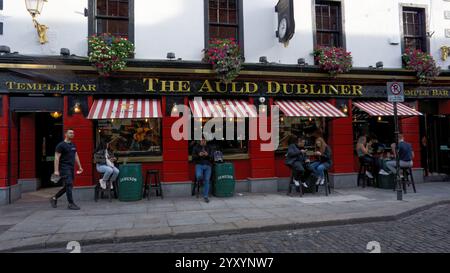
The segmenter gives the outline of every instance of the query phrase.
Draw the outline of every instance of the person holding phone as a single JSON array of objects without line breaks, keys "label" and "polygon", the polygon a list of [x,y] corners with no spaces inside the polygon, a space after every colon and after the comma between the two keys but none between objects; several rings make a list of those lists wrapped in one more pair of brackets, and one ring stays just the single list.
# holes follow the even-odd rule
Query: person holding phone
[{"label": "person holding phone", "polygon": [[317,178],[316,186],[317,185],[323,185],[325,180],[324,171],[329,169],[330,168],[332,164],[331,155],[331,148],[326,144],[325,140],[321,137],[320,137],[316,139],[315,143],[316,149],[314,154],[317,158],[318,159],[310,164],[310,168],[313,172]]},{"label": "person holding phone", "polygon": [[56,209],[57,205],[57,199],[61,197],[65,192],[67,197],[68,203],[68,209],[75,210],[81,210],[74,202],[72,194],[73,186],[75,163],[76,162],[78,166],[78,171],[76,172],[78,175],[82,173],[83,169],[78,155],[76,145],[72,141],[74,137],[74,130],[68,128],[65,133],[65,139],[56,146],[54,166],[54,176],[59,177],[63,183],[63,187],[55,196],[50,199],[51,206]]},{"label": "person holding phone", "polygon": [[[305,139],[302,137],[298,137],[292,134],[289,139],[289,144],[285,162],[293,171],[293,181],[296,187],[300,186],[301,179],[305,172],[305,164],[308,160],[306,154],[305,143]],[[308,185],[304,182],[302,182],[303,187],[308,188]]]}]

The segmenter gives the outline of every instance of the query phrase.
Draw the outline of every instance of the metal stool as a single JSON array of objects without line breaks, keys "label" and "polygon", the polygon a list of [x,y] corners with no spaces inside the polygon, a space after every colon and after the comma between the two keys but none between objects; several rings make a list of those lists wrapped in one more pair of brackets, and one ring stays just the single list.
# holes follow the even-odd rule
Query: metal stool
[{"label": "metal stool", "polygon": [[113,192],[115,198],[118,198],[118,189],[117,180],[116,180],[112,182],[113,184],[113,189],[111,189],[111,183],[109,180],[106,184],[106,189],[101,188],[101,186],[99,182],[96,184],[95,190],[95,194],[94,198],[95,202],[97,202],[100,195],[100,198],[103,198],[104,196],[105,191],[108,195],[109,202],[112,202],[112,196],[111,192]]},{"label": "metal stool", "polygon": [[[289,182],[289,186],[287,195],[291,195],[291,194],[293,190],[293,188],[296,188],[295,184],[293,180],[294,180],[293,171],[291,171],[291,174]],[[300,183],[299,190],[299,197],[302,197],[303,195],[303,187]]]},{"label": "metal stool", "polygon": [[316,185],[316,194],[318,191],[320,186],[324,186],[325,188],[325,193],[327,197],[330,193],[331,195],[331,186],[330,186],[328,170],[324,170],[324,176],[325,180],[323,185]]},{"label": "metal stool", "polygon": [[367,182],[367,181],[372,180],[374,181],[374,178],[369,178],[366,174],[367,171],[371,169],[371,167],[369,163],[363,162],[360,159],[360,166],[357,178],[357,186],[360,186],[360,181],[362,177],[363,181],[362,186],[364,189],[368,183]]},{"label": "metal stool", "polygon": [[[406,193],[406,183],[408,183],[408,187],[411,182],[413,189],[414,193],[417,193],[413,176],[412,168],[410,167],[400,167],[401,171],[402,171],[403,175],[402,183],[404,192]],[[409,176],[412,179],[410,180],[409,181]]]},{"label": "metal stool", "polygon": [[147,170],[146,175],[144,186],[144,192],[143,197],[145,198],[146,194],[149,201],[152,189],[156,189],[156,196],[160,195],[162,200],[163,198],[163,193],[160,178],[159,170]]}]

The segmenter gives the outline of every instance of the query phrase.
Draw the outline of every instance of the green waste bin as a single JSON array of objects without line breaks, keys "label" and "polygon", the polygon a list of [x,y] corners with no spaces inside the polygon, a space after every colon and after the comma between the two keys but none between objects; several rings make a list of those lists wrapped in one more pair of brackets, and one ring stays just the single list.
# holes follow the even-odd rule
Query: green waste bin
[{"label": "green waste bin", "polygon": [[214,165],[214,192],[213,192],[216,197],[230,197],[234,196],[235,186],[234,167],[232,163],[220,163]]},{"label": "green waste bin", "polygon": [[142,199],[142,192],[143,184],[142,171],[141,164],[125,164],[119,166],[120,173],[119,174],[119,180],[118,184],[119,192],[119,201],[138,201]]},{"label": "green waste bin", "polygon": [[379,174],[378,177],[378,184],[379,188],[386,189],[391,189],[391,191],[394,187],[395,179],[395,175],[392,174],[388,175],[383,175]]}]

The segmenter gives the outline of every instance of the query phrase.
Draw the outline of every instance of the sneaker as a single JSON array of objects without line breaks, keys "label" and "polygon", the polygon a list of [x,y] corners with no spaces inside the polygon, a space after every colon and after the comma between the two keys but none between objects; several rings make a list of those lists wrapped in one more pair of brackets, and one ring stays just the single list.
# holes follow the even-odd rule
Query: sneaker
[{"label": "sneaker", "polygon": [[309,188],[308,184],[304,182],[303,181],[302,186],[305,188]]},{"label": "sneaker", "polygon": [[100,184],[100,185],[102,189],[106,189],[106,182],[102,179],[99,180]]},{"label": "sneaker", "polygon": [[368,178],[373,179],[374,178],[372,174],[370,173],[372,172],[366,171],[366,174]]},{"label": "sneaker", "polygon": [[210,201],[208,197],[204,197],[204,201],[207,203],[211,202]]},{"label": "sneaker", "polygon": [[110,185],[112,191],[114,188],[113,184],[115,183],[111,182]]},{"label": "sneaker", "polygon": [[321,180],[320,176],[319,178],[318,176],[316,183],[314,184],[319,185],[320,184]]},{"label": "sneaker", "polygon": [[57,199],[54,197],[53,196],[50,200],[50,203],[53,208],[57,208]]},{"label": "sneaker", "polygon": [[296,187],[297,185],[297,187],[300,186],[300,182],[295,179],[293,179],[293,181]]},{"label": "sneaker", "polygon": [[381,175],[385,175],[386,176],[391,174],[389,173],[382,169],[383,170],[380,170],[379,174]]},{"label": "sneaker", "polygon": [[72,203],[68,205],[68,209],[73,210],[80,210],[80,209],[76,204]]},{"label": "sneaker", "polygon": [[319,185],[320,183],[320,185],[324,185],[324,183],[325,179],[323,178],[321,178],[320,181]]}]

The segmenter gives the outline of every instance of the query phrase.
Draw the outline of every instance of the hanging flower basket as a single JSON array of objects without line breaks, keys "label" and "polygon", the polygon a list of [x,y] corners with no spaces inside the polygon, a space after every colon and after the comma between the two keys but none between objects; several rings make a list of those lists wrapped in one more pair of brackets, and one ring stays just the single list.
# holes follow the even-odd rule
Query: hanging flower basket
[{"label": "hanging flower basket", "polygon": [[440,73],[440,67],[437,66],[435,61],[431,55],[425,52],[420,51],[422,50],[407,48],[403,54],[402,59],[405,65],[405,69],[414,70],[418,79],[419,83],[424,84],[428,84],[437,77]]},{"label": "hanging flower basket", "polygon": [[212,39],[209,44],[208,48],[203,50],[204,54],[203,61],[211,64],[221,80],[226,83],[230,83],[232,81],[238,76],[240,71],[242,68],[242,62],[243,62],[239,46],[234,39]]},{"label": "hanging flower basket", "polygon": [[331,76],[335,77],[339,74],[348,72],[352,67],[352,57],[350,52],[346,52],[345,49],[337,47],[319,47],[313,51],[313,55],[321,70],[328,72]]},{"label": "hanging flower basket", "polygon": [[100,35],[93,35],[88,38],[88,44],[90,52],[89,55],[89,60],[96,68],[98,72],[101,76],[108,77],[111,73],[116,71],[123,70],[126,66],[126,59],[130,57],[134,52],[134,45],[129,41],[125,38],[114,36],[110,34],[102,34]]}]

